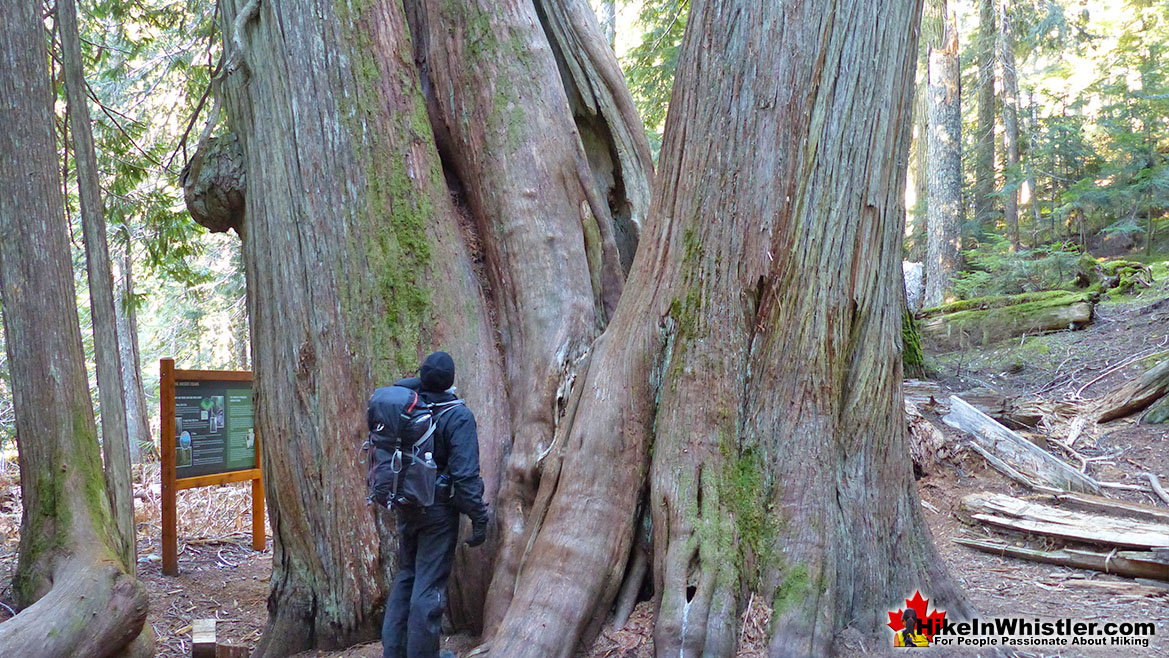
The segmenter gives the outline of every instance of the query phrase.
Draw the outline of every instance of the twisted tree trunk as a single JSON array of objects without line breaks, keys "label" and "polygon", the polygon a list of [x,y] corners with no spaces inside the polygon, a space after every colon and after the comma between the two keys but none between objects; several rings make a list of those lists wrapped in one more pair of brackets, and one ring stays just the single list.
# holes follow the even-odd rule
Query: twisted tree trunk
[{"label": "twisted tree trunk", "polygon": [[772,655],[821,655],[846,619],[868,633],[879,630],[881,611],[919,586],[961,614],[965,606],[938,565],[917,505],[901,417],[899,247],[915,39],[906,39],[919,15],[913,0],[839,6],[824,0],[793,6],[715,0],[694,6],[664,152],[667,173],[633,254],[649,187],[649,152],[612,54],[584,0],[431,1],[332,4],[318,0],[243,6],[226,2],[226,44],[242,43],[244,65],[223,83],[229,122],[240,138],[248,179],[244,240],[257,384],[257,422],[265,438],[276,550],[269,625],[257,655],[270,656],[372,636],[391,538],[353,515],[363,491],[352,454],[361,437],[361,408],[372,385],[412,369],[423,352],[442,345],[461,363],[460,390],[479,417],[484,476],[496,502],[498,551],[460,553],[451,611],[457,624],[474,627],[481,610],[493,654],[514,658],[566,656],[600,627],[617,593],[631,549],[638,501],[650,476],[661,655],[731,655],[742,594],[755,590],[777,605]]},{"label": "twisted tree trunk", "polygon": [[0,51],[6,64],[0,68],[0,119],[5,127],[0,138],[0,222],[0,288],[16,418],[23,507],[19,559],[12,585],[21,613],[0,625],[0,655],[29,657],[143,655],[152,653],[152,635],[145,621],[148,601],[145,589],[128,571],[104,480],[81,343],[54,133],[53,94],[48,70],[42,9],[39,3],[5,3],[0,6]]},{"label": "twisted tree trunk", "polygon": [[[887,604],[921,586],[961,615],[968,607],[939,564],[919,509],[904,439],[897,333],[900,329],[899,244],[909,118],[913,40],[904,39],[917,18],[917,3],[897,0],[836,7],[814,1],[799,7],[716,1],[693,6],[667,126],[658,189],[630,280],[612,323],[597,343],[567,432],[557,480],[544,477],[539,498],[549,500],[523,566],[515,596],[490,651],[519,658],[572,655],[575,637],[588,636],[613,599],[632,540],[633,513],[650,443],[656,586],[660,604],[654,645],[659,656],[734,656],[737,618],[749,590],[775,605],[770,656],[824,656],[846,619],[863,632],[878,633]],[[817,84],[828,75],[837,76],[832,86]]]},{"label": "twisted tree trunk", "polygon": [[[294,4],[224,5],[225,44],[243,46],[240,69],[221,83],[230,126],[240,138],[248,191],[242,224],[257,391],[257,427],[270,440],[264,465],[276,545],[269,625],[257,655],[273,656],[308,647],[330,648],[376,635],[385,573],[392,570],[393,537],[385,525],[375,534],[367,518],[354,516],[365,496],[355,460],[369,389],[414,369],[423,353],[442,346],[460,363],[459,389],[478,416],[483,474],[500,523],[496,610],[504,610],[524,551],[530,513],[577,371],[617,303],[649,200],[650,154],[612,52],[605,47],[591,10],[583,1],[475,3],[387,2],[336,4],[306,1]],[[490,548],[459,551],[449,612],[461,628],[480,627],[495,552]]]}]

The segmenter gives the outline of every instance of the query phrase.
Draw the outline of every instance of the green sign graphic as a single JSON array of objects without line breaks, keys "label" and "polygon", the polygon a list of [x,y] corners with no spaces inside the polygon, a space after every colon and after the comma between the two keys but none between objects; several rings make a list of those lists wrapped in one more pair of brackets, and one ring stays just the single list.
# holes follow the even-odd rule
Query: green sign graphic
[{"label": "green sign graphic", "polygon": [[254,468],[256,464],[255,447],[254,413],[250,383],[245,382],[175,381],[175,422],[176,478],[185,478]]}]

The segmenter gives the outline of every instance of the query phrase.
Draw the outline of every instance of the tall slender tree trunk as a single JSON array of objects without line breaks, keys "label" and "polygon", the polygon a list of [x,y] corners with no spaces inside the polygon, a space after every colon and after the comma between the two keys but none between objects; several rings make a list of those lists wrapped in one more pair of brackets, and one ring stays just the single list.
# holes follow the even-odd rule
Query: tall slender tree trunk
[{"label": "tall slender tree trunk", "polygon": [[1040,195],[1035,174],[1036,161],[1038,149],[1038,138],[1040,126],[1037,114],[1037,106],[1034,99],[1034,90],[1029,90],[1028,106],[1030,119],[1029,126],[1029,138],[1027,177],[1030,200],[1029,204],[1032,217],[1032,228],[1033,244],[1037,243],[1038,233],[1041,226],[1041,220]]},{"label": "tall slender tree trunk", "polygon": [[962,207],[960,72],[959,50],[956,23],[951,17],[946,23],[946,36],[943,46],[932,51],[930,57],[929,112],[930,116],[929,157],[932,164],[929,182],[930,209],[929,214],[929,238],[924,307],[937,306],[944,302],[950,279],[959,269]]},{"label": "tall slender tree trunk", "polygon": [[134,295],[132,247],[127,241],[120,268],[120,288],[115,297],[122,383],[125,394],[130,463],[140,463],[142,459],[142,448],[152,446],[153,439],[150,429],[148,411],[142,377],[136,310],[132,302]]},{"label": "tall slender tree trunk", "polygon": [[974,219],[980,227],[991,227],[995,218],[994,200],[996,155],[995,150],[995,71],[996,49],[995,0],[978,0],[979,12],[979,26],[977,44],[978,87],[977,94],[978,109],[976,126],[975,179],[973,195]]},{"label": "tall slender tree trunk", "polygon": [[91,305],[97,380],[101,404],[101,423],[105,476],[121,546],[120,551],[129,573],[134,574],[136,567],[136,536],[134,522],[126,400],[123,386],[112,277],[104,213],[82,66],[75,0],[58,0],[56,14],[61,46],[69,119],[76,163]]},{"label": "tall slender tree trunk", "polygon": [[1008,237],[1013,249],[1018,250],[1020,246],[1018,209],[1019,189],[1019,123],[1018,110],[1019,96],[1015,52],[1014,30],[1009,3],[1005,1],[998,4],[1000,24],[997,43],[999,63],[1002,77],[1001,83],[1002,95],[1003,149],[1006,168],[1004,179],[1004,221]]},{"label": "tall slender tree trunk", "polygon": [[[968,610],[939,564],[917,502],[900,417],[900,234],[911,109],[914,40],[905,38],[919,17],[914,1],[791,5],[717,1],[693,5],[667,124],[656,195],[629,283],[612,322],[595,347],[580,396],[573,404],[557,480],[543,479],[540,495],[550,501],[524,562],[514,599],[491,645],[491,654],[522,658],[568,656],[608,610],[632,543],[633,513],[649,445],[654,445],[650,473],[658,618],[655,642],[657,656],[734,656],[737,618],[748,591],[774,604],[770,656],[823,656],[847,621],[865,633],[877,633],[889,605],[921,586],[961,615]],[[835,85],[817,84],[831,74]]]},{"label": "tall slender tree trunk", "polygon": [[0,233],[0,290],[18,439],[22,508],[19,558],[12,586],[21,613],[0,625],[0,656],[106,656],[152,654],[152,635],[146,622],[147,591],[127,570],[102,471],[92,404],[89,395],[75,297],[54,131],[55,120],[41,4],[16,2],[0,4],[0,54],[6,64],[0,68],[0,121],[4,126],[0,137]]},{"label": "tall slender tree trunk", "polygon": [[914,106],[914,129],[911,156],[910,176],[913,182],[915,205],[911,213],[912,219],[909,260],[919,262],[926,258],[928,203],[928,184],[931,166],[928,156],[928,137],[929,131],[928,114],[929,52],[942,44],[945,28],[946,0],[926,0],[923,6],[915,83]]}]

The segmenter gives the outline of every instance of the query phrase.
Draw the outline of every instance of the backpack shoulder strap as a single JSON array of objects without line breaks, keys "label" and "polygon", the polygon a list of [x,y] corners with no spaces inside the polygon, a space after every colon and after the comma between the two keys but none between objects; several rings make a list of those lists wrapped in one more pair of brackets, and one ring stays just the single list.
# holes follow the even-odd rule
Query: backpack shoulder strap
[{"label": "backpack shoulder strap", "polygon": [[433,411],[435,418],[439,417],[446,412],[460,405],[466,405],[463,399],[456,399],[449,401],[436,403],[432,403],[430,406]]}]

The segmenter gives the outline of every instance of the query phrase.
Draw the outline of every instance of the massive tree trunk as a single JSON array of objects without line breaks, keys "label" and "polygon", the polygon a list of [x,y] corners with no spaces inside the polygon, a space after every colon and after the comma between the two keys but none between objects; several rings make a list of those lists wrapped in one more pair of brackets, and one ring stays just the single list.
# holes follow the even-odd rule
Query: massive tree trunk
[{"label": "massive tree trunk", "polygon": [[[584,1],[440,2],[335,4],[307,1],[286,5],[225,4],[225,44],[243,44],[243,65],[221,83],[230,124],[239,136],[248,183],[245,218],[238,228],[244,245],[260,433],[274,443],[264,452],[276,547],[269,625],[257,655],[276,656],[299,648],[338,646],[375,635],[386,573],[392,569],[393,534],[358,514],[365,494],[354,458],[362,437],[363,404],[373,386],[410,373],[425,352],[443,346],[460,363],[459,389],[478,416],[483,474],[499,521],[497,588],[492,609],[505,611],[525,546],[529,516],[577,372],[616,305],[649,201],[650,152],[612,51],[606,47],[592,11]],[[495,551],[459,549],[449,611],[457,626],[475,629],[482,622]]]},{"label": "massive tree trunk", "polygon": [[1018,209],[1019,189],[1019,127],[1018,106],[1019,96],[1015,52],[1014,28],[1011,16],[1010,3],[1002,1],[998,6],[1000,25],[997,42],[999,65],[1001,72],[1003,138],[1003,147],[1006,169],[1004,180],[1004,220],[1008,238],[1013,248],[1017,250],[1020,246]]},{"label": "massive tree trunk", "polygon": [[915,2],[806,3],[793,13],[789,5],[714,1],[693,6],[667,125],[657,192],[625,294],[609,328],[596,344],[583,386],[572,405],[556,480],[545,474],[539,496],[549,500],[523,566],[512,605],[493,640],[490,653],[522,658],[572,655],[575,637],[589,636],[613,599],[632,542],[633,516],[650,443],[656,589],[660,603],[655,645],[659,656],[733,656],[738,615],[748,590],[774,605],[770,656],[821,656],[846,622],[866,633],[878,633],[889,605],[920,587],[961,615],[967,607],[940,565],[918,505],[904,439],[897,333],[900,329],[899,246],[915,40],[905,38],[918,18]]},{"label": "massive tree trunk", "polygon": [[142,377],[136,310],[133,303],[134,294],[132,245],[127,241],[120,269],[120,288],[115,295],[115,311],[117,315],[117,324],[122,384],[126,401],[126,408],[130,463],[140,463],[142,459],[142,448],[152,446],[153,439],[150,429],[148,411]]},{"label": "massive tree trunk", "polygon": [[921,21],[914,96],[914,129],[911,154],[911,176],[915,190],[910,249],[907,259],[920,263],[926,256],[927,247],[928,187],[931,165],[928,155],[928,138],[929,130],[928,109],[929,65],[930,51],[942,45],[945,29],[945,19],[947,12],[947,0],[925,0]]},{"label": "massive tree trunk", "polygon": [[364,492],[353,456],[361,437],[361,409],[372,385],[412,369],[425,350],[445,345],[463,366],[458,384],[479,418],[484,477],[496,503],[499,553],[460,551],[451,612],[456,624],[473,627],[494,565],[484,616],[493,654],[513,658],[566,656],[600,627],[621,584],[655,442],[652,488],[661,655],[731,655],[742,593],[755,590],[778,607],[771,655],[821,655],[844,623],[877,633],[886,609],[919,586],[960,614],[966,606],[939,567],[920,514],[904,443],[899,386],[900,237],[914,40],[905,38],[919,17],[913,0],[834,6],[823,0],[798,7],[730,1],[695,5],[663,156],[668,168],[634,263],[632,257],[649,187],[649,152],[611,51],[584,0],[422,1],[334,4],[321,0],[243,5],[225,2],[225,44],[242,43],[245,64],[222,83],[229,120],[241,141],[249,191],[243,224],[260,432],[270,441],[265,464],[276,544],[269,624],[257,654],[272,657],[300,648],[336,646],[372,634],[393,538],[353,513]]},{"label": "massive tree trunk", "polygon": [[0,96],[6,100],[0,114],[5,128],[0,137],[0,236],[0,293],[16,418],[23,507],[19,559],[12,587],[21,612],[0,626],[0,656],[79,656],[150,655],[152,636],[144,624],[148,607],[146,589],[128,573],[103,474],[79,331],[54,132],[53,95],[48,68],[40,3],[4,3],[0,5]]},{"label": "massive tree trunk", "polygon": [[407,2],[416,55],[440,153],[473,221],[483,252],[502,338],[512,431],[511,444],[497,505],[501,544],[485,621],[488,630],[497,624],[507,606],[530,534],[529,518],[567,398],[579,368],[616,305],[648,204],[651,155],[613,54],[605,47],[591,11],[584,2],[549,0],[532,3],[525,0],[448,3],[427,0]]},{"label": "massive tree trunk", "polygon": [[83,74],[75,0],[58,0],[56,19],[60,38],[70,126],[76,164],[91,305],[97,380],[101,404],[102,447],[107,488],[109,492],[123,559],[129,573],[134,574],[136,567],[136,537],[134,523],[126,401],[122,381],[112,276],[103,206]]},{"label": "massive tree trunk", "polygon": [[996,49],[995,0],[978,0],[979,12],[979,26],[976,52],[978,89],[977,94],[977,110],[975,160],[975,181],[973,193],[973,203],[974,219],[980,227],[990,228],[994,218],[995,162],[995,71]]},{"label": "massive tree trunk", "polygon": [[951,18],[946,21],[946,38],[942,47],[931,52],[930,59],[929,102],[929,154],[931,165],[929,184],[929,237],[924,306],[929,308],[944,303],[950,278],[959,270],[962,206],[960,70],[958,38],[955,21]]},{"label": "massive tree trunk", "polygon": [[[229,123],[240,139],[247,178],[246,212],[241,226],[248,291],[258,435],[267,441],[263,466],[275,544],[268,624],[254,656],[283,656],[303,649],[344,647],[377,636],[388,575],[394,568],[391,516],[367,505],[359,448],[365,438],[364,406],[372,389],[410,373],[430,347],[446,347],[461,365],[458,385],[478,416],[484,463],[500,463],[504,438],[510,435],[505,392],[494,330],[463,235],[467,230],[451,203],[429,126],[401,4],[390,1],[367,3],[307,0],[261,4],[223,3],[225,44],[234,53],[241,46],[241,66],[221,83]],[[490,491],[497,485],[497,473],[484,472]]]}]

